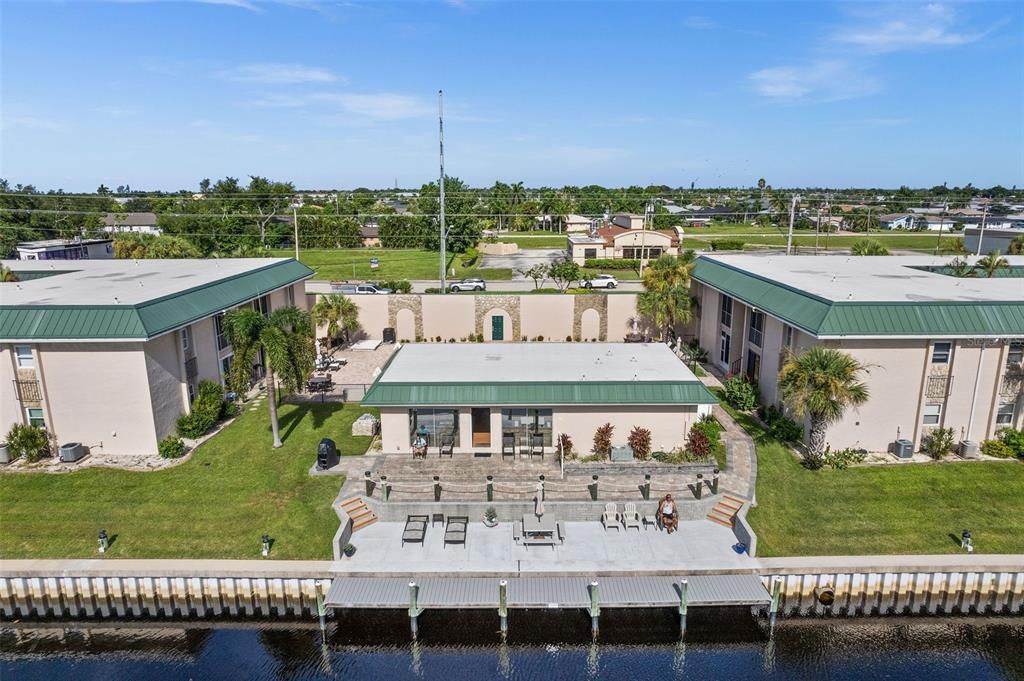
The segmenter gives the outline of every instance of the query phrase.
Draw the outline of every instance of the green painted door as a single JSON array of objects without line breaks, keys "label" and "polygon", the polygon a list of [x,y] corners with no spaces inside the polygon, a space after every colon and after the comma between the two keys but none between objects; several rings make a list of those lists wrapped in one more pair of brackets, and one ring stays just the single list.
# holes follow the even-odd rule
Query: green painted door
[{"label": "green painted door", "polygon": [[493,341],[504,341],[503,327],[504,317],[501,315],[496,315],[492,317],[492,332],[491,336]]}]

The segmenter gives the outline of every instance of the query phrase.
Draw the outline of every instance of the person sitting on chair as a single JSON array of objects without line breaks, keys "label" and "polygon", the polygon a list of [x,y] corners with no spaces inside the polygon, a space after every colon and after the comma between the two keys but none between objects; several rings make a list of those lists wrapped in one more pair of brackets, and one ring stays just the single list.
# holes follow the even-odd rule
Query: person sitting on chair
[{"label": "person sitting on chair", "polygon": [[659,505],[658,512],[658,516],[662,526],[670,534],[678,528],[678,516],[675,508],[674,501],[671,494],[667,494]]},{"label": "person sitting on chair", "polygon": [[417,432],[412,444],[413,454],[414,458],[419,457],[426,458],[427,448],[427,441],[422,428],[421,430]]}]

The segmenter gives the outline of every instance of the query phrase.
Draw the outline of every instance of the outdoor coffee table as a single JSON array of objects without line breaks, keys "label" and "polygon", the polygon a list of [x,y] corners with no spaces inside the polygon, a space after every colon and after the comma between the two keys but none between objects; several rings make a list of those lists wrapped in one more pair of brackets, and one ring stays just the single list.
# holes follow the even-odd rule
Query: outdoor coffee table
[{"label": "outdoor coffee table", "polygon": [[539,517],[531,514],[526,514],[522,518],[523,538],[522,543],[525,545],[542,545],[547,544],[553,547],[557,541],[556,535],[557,527],[557,522],[553,516],[545,515]]}]

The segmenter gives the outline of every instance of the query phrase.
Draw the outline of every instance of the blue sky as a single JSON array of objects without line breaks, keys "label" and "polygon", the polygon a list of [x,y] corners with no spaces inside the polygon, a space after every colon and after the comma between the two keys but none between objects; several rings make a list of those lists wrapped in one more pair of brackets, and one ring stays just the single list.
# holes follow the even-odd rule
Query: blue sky
[{"label": "blue sky", "polygon": [[199,2],[38,0],[0,5],[2,49],[0,176],[46,188],[90,191],[100,184],[169,189],[195,186],[202,177],[265,175],[307,188],[417,186],[437,175],[436,91],[445,89],[447,170],[477,186],[522,179],[530,186],[576,184],[752,185],[762,176],[776,186],[1019,185],[1024,179],[1024,3],[916,4],[747,3],[345,2],[218,0]]}]

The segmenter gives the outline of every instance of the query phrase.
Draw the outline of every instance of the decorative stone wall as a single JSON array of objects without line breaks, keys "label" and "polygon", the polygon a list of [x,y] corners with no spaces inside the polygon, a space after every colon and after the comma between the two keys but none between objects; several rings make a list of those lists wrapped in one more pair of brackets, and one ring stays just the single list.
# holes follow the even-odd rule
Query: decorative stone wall
[{"label": "decorative stone wall", "polygon": [[512,327],[507,340],[512,341],[521,341],[521,318],[520,295],[479,295],[474,297],[475,308],[474,313],[474,327],[477,334],[484,334],[486,315],[493,310],[501,310],[510,317]]},{"label": "decorative stone wall", "polygon": [[582,340],[582,321],[583,313],[589,309],[593,309],[599,314],[599,341],[607,341],[608,311],[608,294],[592,293],[590,294],[579,294],[574,296],[573,301],[574,308],[573,315],[573,339]]},{"label": "decorative stone wall", "polygon": [[418,339],[423,337],[423,324],[422,297],[419,295],[392,295],[387,295],[389,326],[397,330],[397,315],[400,310],[407,309],[413,312],[414,318],[415,335]]}]

